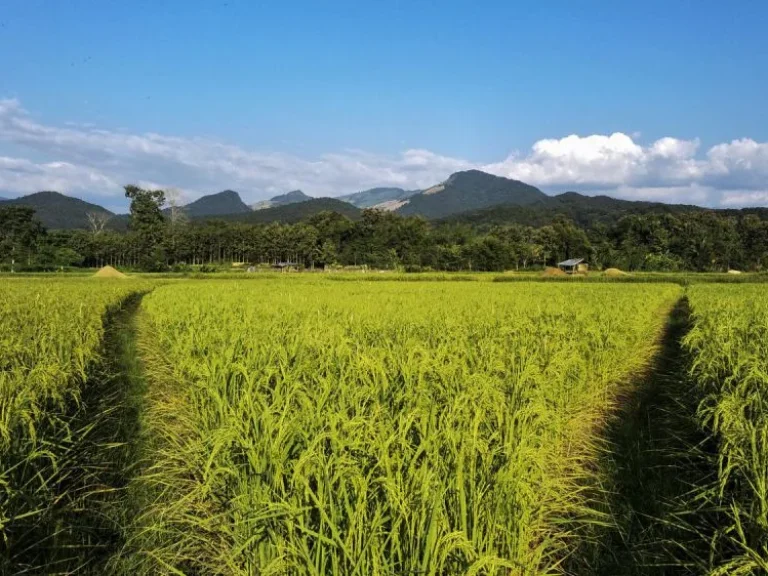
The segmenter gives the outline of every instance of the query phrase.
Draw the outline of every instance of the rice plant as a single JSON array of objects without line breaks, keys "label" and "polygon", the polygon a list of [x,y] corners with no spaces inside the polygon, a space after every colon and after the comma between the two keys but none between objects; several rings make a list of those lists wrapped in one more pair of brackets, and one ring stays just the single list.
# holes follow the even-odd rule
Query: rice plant
[{"label": "rice plant", "polygon": [[726,520],[711,538],[712,554],[715,560],[712,576],[768,574],[768,293],[759,285],[739,286],[695,286],[689,290],[695,324],[683,343],[692,356],[692,375],[704,398],[699,407],[698,416],[701,425],[715,440],[717,453],[718,483],[712,487],[704,487],[694,496],[721,511]]},{"label": "rice plant", "polygon": [[141,461],[130,488],[132,509],[127,544],[111,569],[136,574],[284,574],[329,575],[556,574],[587,526],[611,521],[591,505],[589,494],[597,483],[598,433],[623,384],[648,363],[667,311],[679,296],[679,286],[659,285],[436,283],[342,283],[274,280],[256,283],[211,281],[162,287],[145,297],[139,317],[140,346],[148,385],[142,422]]},{"label": "rice plant", "polygon": [[85,463],[75,457],[77,441],[92,430],[97,418],[92,413],[87,421],[80,418],[82,394],[100,360],[106,317],[141,285],[134,283],[95,282],[91,280],[54,281],[40,279],[6,280],[0,286],[0,572],[10,574],[44,570],[64,574],[64,560],[49,552],[67,544],[67,505],[72,499],[66,488],[81,478]]}]

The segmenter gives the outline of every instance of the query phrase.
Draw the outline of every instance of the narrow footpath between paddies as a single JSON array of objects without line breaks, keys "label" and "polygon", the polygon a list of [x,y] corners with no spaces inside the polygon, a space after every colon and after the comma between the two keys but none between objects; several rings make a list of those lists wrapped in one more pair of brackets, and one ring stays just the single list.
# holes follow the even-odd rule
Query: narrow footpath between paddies
[{"label": "narrow footpath between paddies", "polygon": [[716,482],[717,470],[715,446],[705,435],[696,419],[697,409],[700,399],[688,373],[691,360],[680,345],[692,324],[687,296],[683,297],[672,310],[654,363],[621,403],[606,432],[609,450],[602,464],[608,484],[602,493],[606,499],[603,504],[611,521],[608,527],[597,527],[593,538],[583,541],[569,560],[569,573],[611,576],[647,576],[707,574],[711,568],[709,541],[717,526],[717,511],[702,508],[693,500],[698,489]]}]

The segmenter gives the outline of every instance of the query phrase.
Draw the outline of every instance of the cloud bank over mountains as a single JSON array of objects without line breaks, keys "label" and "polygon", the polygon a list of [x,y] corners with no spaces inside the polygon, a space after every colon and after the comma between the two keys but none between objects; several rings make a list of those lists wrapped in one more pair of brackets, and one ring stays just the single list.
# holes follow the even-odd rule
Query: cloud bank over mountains
[{"label": "cloud bank over mountains", "polygon": [[250,203],[298,188],[314,196],[335,196],[378,186],[394,186],[410,189],[425,188],[445,179],[452,172],[474,168],[533,184],[552,194],[572,190],[593,194],[600,193],[622,198],[727,207],[768,205],[768,144],[745,138],[702,149],[699,141],[666,137],[643,146],[628,134],[576,136],[538,140],[529,151],[513,153],[501,161],[483,164],[419,149],[407,150],[397,155],[379,155],[353,149],[306,159],[292,154],[257,152],[207,138],[184,138],[152,133],[139,134],[69,124],[51,125],[37,120],[15,99],[0,100],[0,195],[13,196],[44,190],[54,190],[114,205],[122,205],[122,184],[133,183],[148,186],[181,189],[189,199],[228,188],[238,190]]}]

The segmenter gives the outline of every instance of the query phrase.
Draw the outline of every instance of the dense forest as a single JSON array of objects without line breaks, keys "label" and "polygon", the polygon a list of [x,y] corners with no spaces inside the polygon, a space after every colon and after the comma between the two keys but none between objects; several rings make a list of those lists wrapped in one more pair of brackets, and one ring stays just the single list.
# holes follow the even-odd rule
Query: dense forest
[{"label": "dense forest", "polygon": [[545,266],[570,257],[585,257],[593,268],[617,267],[627,270],[669,271],[686,270],[694,271],[761,270],[768,264],[768,222],[755,213],[733,213],[705,210],[627,215],[609,223],[597,219],[580,225],[560,214],[549,223],[538,226],[502,223],[480,226],[470,221],[428,221],[418,216],[405,216],[377,210],[364,210],[356,220],[332,211],[320,212],[292,224],[229,221],[225,219],[191,220],[173,210],[164,210],[164,193],[127,186],[125,195],[132,201],[128,230],[121,233],[96,224],[89,230],[46,230],[35,218],[35,209],[23,206],[0,207],[0,265],[6,270],[50,270],[62,267],[111,265],[152,271],[181,270],[236,262],[267,265],[287,261],[309,268],[333,266],[366,266],[385,269],[497,271]]}]

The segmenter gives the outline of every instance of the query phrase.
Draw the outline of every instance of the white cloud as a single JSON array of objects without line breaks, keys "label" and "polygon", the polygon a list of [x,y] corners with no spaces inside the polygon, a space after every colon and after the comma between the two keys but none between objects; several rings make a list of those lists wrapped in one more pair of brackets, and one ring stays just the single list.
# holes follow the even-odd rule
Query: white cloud
[{"label": "white cloud", "polygon": [[727,207],[750,206],[768,206],[768,190],[763,190],[761,191],[728,191],[724,192],[721,201],[721,205]]},{"label": "white cloud", "polygon": [[[33,118],[17,100],[0,100],[0,142],[12,147],[14,154],[0,158],[0,192],[20,194],[48,188],[88,196],[121,197],[123,183],[150,183],[158,187],[181,189],[189,199],[226,188],[237,189],[249,203],[297,188],[315,196],[344,194],[375,186],[398,186],[411,189],[428,187],[445,179],[452,172],[472,168],[522,180],[551,192],[570,190],[607,194],[623,198],[733,206],[768,203],[764,190],[768,181],[768,144],[745,139],[719,144],[701,154],[699,141],[666,137],[646,145],[639,143],[640,134],[576,135],[537,141],[527,153],[514,153],[498,163],[475,163],[421,149],[407,150],[397,155],[383,155],[354,150],[325,154],[315,158],[304,158],[289,154],[256,152],[208,138],[183,138],[152,133],[135,134],[124,131],[98,129],[89,124],[48,125]],[[44,161],[31,161],[29,154]]]},{"label": "white cloud", "polygon": [[595,135],[584,137],[571,135],[561,139],[548,139],[535,142],[531,154],[525,157],[514,155],[499,163],[486,165],[492,172],[542,186],[590,188],[602,189],[631,186],[653,185],[657,182],[672,183],[689,182],[701,176],[702,165],[693,157],[699,145],[698,141],[689,141],[670,138],[663,138],[646,147],[639,145],[629,136],[622,133],[615,133],[609,136]]},{"label": "white cloud", "polygon": [[87,167],[79,166],[66,162],[35,163],[29,160],[21,158],[0,157],[0,190],[6,190],[26,194],[46,190],[57,190],[84,189],[97,193],[101,190],[110,190],[118,188],[118,184],[110,178],[96,170]]},{"label": "white cloud", "polygon": [[611,195],[617,198],[628,200],[640,200],[661,202],[668,203],[676,203],[702,205],[707,205],[712,203],[713,196],[718,192],[710,187],[694,184],[685,186],[636,187],[628,186],[619,186]]}]

